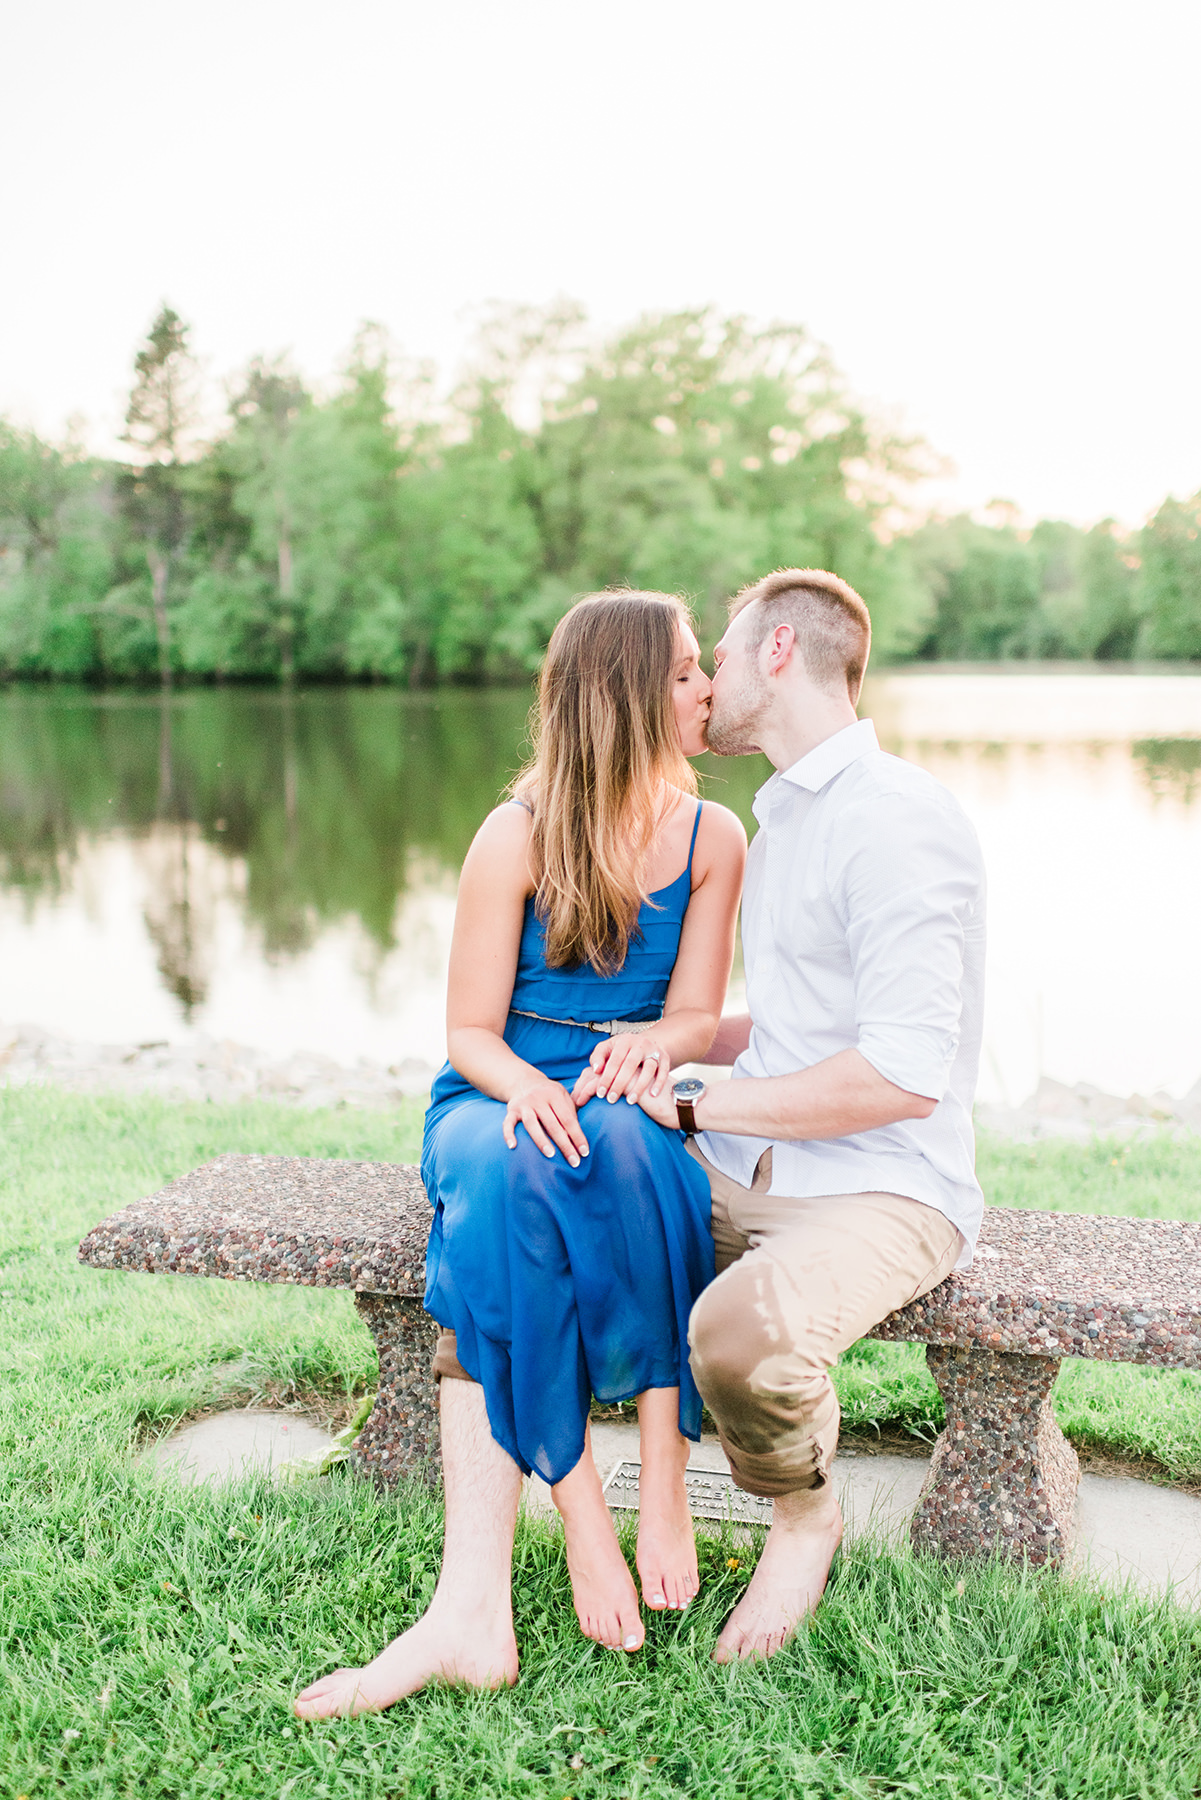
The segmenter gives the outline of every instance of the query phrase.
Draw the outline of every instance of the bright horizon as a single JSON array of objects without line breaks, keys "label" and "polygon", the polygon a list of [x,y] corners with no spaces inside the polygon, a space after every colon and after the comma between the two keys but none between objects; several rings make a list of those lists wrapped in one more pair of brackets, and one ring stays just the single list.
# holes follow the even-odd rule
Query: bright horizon
[{"label": "bright horizon", "polygon": [[849,378],[853,393],[895,426],[922,433],[958,470],[926,493],[945,510],[1011,500],[1023,515],[1138,523],[1167,496],[1201,489],[1201,353],[1196,326],[1195,178],[1201,151],[1193,72],[1201,62],[1201,9],[1184,2],[960,6],[931,0],[916,13],[870,0],[850,10],[755,0],[732,16],[708,0],[616,0],[604,10],[519,0],[505,11],[462,0],[432,12],[404,0],[352,0],[333,14],[307,0],[175,11],[132,0],[101,11],[75,0],[9,14],[2,40],[9,77],[0,140],[7,276],[0,286],[0,412],[55,437],[79,414],[91,447],[113,450],[137,347],[163,298],[189,322],[217,402],[220,383],[256,353],[290,351],[309,380],[327,382],[363,318],[381,321],[405,355],[434,358],[448,378],[470,337],[469,309],[493,298],[540,303],[562,293],[582,300],[599,330],[687,304],[805,323]]}]

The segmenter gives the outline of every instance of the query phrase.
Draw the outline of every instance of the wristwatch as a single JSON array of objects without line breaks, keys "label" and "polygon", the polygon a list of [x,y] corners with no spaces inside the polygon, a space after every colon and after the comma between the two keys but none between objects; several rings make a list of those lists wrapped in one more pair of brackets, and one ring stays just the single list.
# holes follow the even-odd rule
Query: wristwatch
[{"label": "wristwatch", "polygon": [[689,1075],[673,1083],[672,1092],[676,1105],[680,1129],[689,1135],[694,1135],[699,1129],[695,1118],[694,1107],[707,1090],[707,1083],[699,1077]]}]

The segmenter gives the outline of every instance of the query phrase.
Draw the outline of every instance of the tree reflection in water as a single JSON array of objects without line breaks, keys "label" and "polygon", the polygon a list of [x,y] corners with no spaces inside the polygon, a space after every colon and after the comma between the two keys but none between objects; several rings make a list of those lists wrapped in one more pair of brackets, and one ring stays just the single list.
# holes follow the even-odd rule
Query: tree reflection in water
[{"label": "tree reflection in water", "polygon": [[[100,1043],[197,1032],[287,1053],[298,1047],[353,1059],[439,1061],[446,961],[458,870],[475,829],[523,761],[530,691],[327,688],[294,691],[209,688],[159,695],[12,688],[0,693],[0,903],[7,905],[1,1014]],[[992,886],[988,1069],[997,1097],[1021,1100],[1044,1073],[1120,1092],[1187,1089],[1197,1078],[1193,998],[1201,993],[1201,957],[1192,923],[1201,842],[1201,704],[1197,735],[1130,740],[1162,720],[1191,728],[1180,694],[1166,713],[1157,689],[1132,677],[1082,678],[1078,725],[1057,710],[1055,677],[1014,675],[1011,695],[996,679],[920,675],[879,676],[868,702],[890,747],[923,764],[958,795],[981,834]],[[760,757],[706,760],[706,793],[732,806],[753,829],[750,804],[768,766]],[[1126,728],[1105,734],[1109,710]]]},{"label": "tree reflection in water", "polygon": [[1169,796],[1183,802],[1187,806],[1192,804],[1201,790],[1201,738],[1178,739],[1142,739],[1133,745],[1134,757],[1149,788],[1156,797]]},{"label": "tree reflection in water", "polygon": [[[245,906],[272,957],[306,950],[324,925],[354,914],[382,951],[392,948],[397,907],[413,858],[456,875],[476,827],[524,761],[530,695],[524,691],[456,690],[416,694],[380,688],[299,691],[227,689],[176,692],[171,698],[10,689],[0,700],[0,754],[4,799],[0,822],[0,880],[33,898],[68,887],[80,839],[117,830],[146,841],[160,895],[151,928],[164,951],[164,974],[185,1004],[194,1004],[205,983],[196,947],[204,901],[194,890],[197,841],[246,862]],[[745,815],[766,767],[758,758],[713,764],[709,790]]]}]

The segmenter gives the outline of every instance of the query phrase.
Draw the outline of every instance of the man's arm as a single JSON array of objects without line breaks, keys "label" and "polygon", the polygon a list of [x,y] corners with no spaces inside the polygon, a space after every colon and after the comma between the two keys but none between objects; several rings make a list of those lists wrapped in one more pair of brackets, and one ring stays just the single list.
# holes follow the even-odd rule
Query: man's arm
[{"label": "man's arm", "polygon": [[[805,1070],[780,1077],[715,1082],[694,1106],[694,1117],[700,1130],[778,1140],[831,1139],[852,1135],[902,1120],[929,1118],[938,1103],[933,1098],[906,1091],[886,1079],[855,1049],[847,1049]],[[663,1125],[672,1126],[678,1122],[669,1084],[663,1091],[653,1102],[644,1096],[642,1106]]]},{"label": "man's arm", "polygon": [[706,1065],[731,1066],[749,1046],[752,1022],[749,1014],[723,1015],[708,1051],[699,1061]]},{"label": "man's arm", "polygon": [[[939,802],[890,796],[846,817],[832,860],[832,893],[846,927],[855,991],[858,1044],[794,1074],[715,1083],[693,1108],[698,1127],[706,1131],[790,1141],[845,1137],[905,1120],[929,1118],[944,1093],[957,1047],[962,1004],[965,923],[973,914],[983,889],[978,847],[968,822]],[[663,1124],[675,1122],[656,1111]]]}]

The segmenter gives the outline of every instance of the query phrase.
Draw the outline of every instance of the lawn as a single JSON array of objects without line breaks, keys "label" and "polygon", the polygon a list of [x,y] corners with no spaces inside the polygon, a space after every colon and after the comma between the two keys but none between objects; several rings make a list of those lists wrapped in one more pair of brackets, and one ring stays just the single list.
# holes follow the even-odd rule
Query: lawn
[{"label": "lawn", "polygon": [[[0,1795],[47,1796],[478,1796],[812,1796],[1192,1796],[1201,1791],[1201,1618],[1043,1574],[949,1568],[857,1545],[813,1628],[767,1667],[717,1669],[704,1656],[753,1559],[732,1542],[704,1541],[702,1595],[682,1623],[651,1619],[646,1651],[630,1662],[580,1640],[571,1614],[561,1543],[551,1527],[524,1521],[518,1538],[516,1594],[524,1673],[517,1688],[496,1698],[441,1691],[414,1698],[380,1718],[300,1727],[287,1714],[289,1695],[312,1673],[367,1654],[419,1612],[436,1578],[440,1524],[436,1501],[416,1489],[390,1501],[348,1475],[280,1492],[250,1480],[215,1493],[184,1490],[135,1461],[136,1445],[183,1414],[234,1398],[303,1396],[331,1409],[372,1382],[373,1352],[346,1295],[100,1274],[77,1266],[73,1246],[98,1217],[224,1148],[411,1160],[421,1129],[416,1105],[393,1116],[84,1099],[45,1091],[0,1091],[0,1455]],[[1188,1217],[1201,1214],[1201,1141],[981,1147],[981,1176],[993,1201]],[[1070,1364],[1056,1391],[1061,1421],[1077,1440],[1135,1456],[1183,1480],[1201,1479],[1201,1390],[1194,1376]],[[857,1430],[933,1427],[938,1397],[908,1346],[860,1346],[838,1372],[848,1417]]]}]

